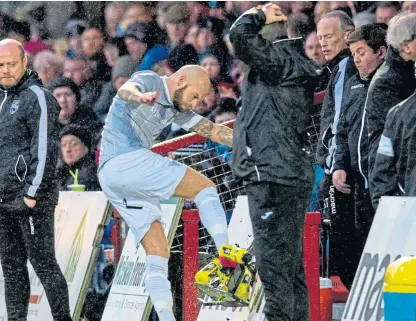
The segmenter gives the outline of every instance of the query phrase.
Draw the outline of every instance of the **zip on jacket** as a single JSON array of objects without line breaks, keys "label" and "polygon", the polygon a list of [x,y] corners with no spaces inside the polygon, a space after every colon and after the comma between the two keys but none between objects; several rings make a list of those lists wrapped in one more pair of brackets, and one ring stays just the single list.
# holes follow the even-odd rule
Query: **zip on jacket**
[{"label": "zip on jacket", "polygon": [[333,122],[331,126],[331,134],[334,136],[329,140],[328,149],[329,155],[327,156],[326,165],[329,170],[325,169],[326,173],[329,174],[333,172],[334,157],[336,146],[336,136],[337,128],[339,120],[341,114],[341,110],[345,78],[345,74],[347,62],[350,57],[344,57],[339,64],[338,78],[335,84],[335,112]]}]

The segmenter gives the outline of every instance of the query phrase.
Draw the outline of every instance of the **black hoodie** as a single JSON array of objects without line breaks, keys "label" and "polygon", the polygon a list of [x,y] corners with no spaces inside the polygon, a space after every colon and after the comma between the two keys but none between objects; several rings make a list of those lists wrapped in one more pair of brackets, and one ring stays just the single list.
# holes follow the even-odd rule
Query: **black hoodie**
[{"label": "black hoodie", "polygon": [[57,145],[60,125],[58,120],[59,106],[52,94],[43,87],[41,81],[35,72],[28,70],[17,85],[6,89],[0,86],[0,148],[3,156],[0,162],[0,204],[25,196],[29,198],[38,200],[42,198],[47,198],[52,201],[58,199],[58,190],[55,184],[55,172],[58,152]]}]

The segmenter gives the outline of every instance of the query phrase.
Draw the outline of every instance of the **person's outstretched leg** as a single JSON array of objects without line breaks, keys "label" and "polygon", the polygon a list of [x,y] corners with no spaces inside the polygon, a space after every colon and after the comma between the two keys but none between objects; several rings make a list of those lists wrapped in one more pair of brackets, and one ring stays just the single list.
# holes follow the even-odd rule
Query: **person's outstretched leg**
[{"label": "person's outstretched leg", "polygon": [[226,216],[214,183],[203,175],[188,167],[184,177],[176,188],[174,195],[188,199],[193,200],[199,209],[200,217],[202,223],[213,239],[218,250],[224,245],[229,243],[227,228]]},{"label": "person's outstretched leg", "polygon": [[150,296],[151,301],[158,315],[160,321],[175,321],[173,313],[173,301],[171,289],[171,285],[168,279],[168,264],[169,252],[167,240],[162,226],[159,221],[156,221],[151,224],[150,228],[144,236],[141,242],[146,252],[146,288]]}]

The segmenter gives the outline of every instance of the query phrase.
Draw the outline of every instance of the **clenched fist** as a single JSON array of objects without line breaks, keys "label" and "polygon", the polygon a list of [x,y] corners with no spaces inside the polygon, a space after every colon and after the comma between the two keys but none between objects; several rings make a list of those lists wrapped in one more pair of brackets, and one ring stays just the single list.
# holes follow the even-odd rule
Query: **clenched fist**
[{"label": "clenched fist", "polygon": [[138,102],[143,104],[152,105],[157,102],[157,92],[147,92],[145,93],[141,93],[138,98]]}]

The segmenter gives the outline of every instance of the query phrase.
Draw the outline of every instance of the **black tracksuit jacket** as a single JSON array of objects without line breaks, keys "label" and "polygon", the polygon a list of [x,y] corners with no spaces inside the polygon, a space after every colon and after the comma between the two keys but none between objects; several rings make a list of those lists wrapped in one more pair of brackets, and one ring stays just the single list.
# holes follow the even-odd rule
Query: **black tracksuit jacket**
[{"label": "black tracksuit jacket", "polygon": [[271,42],[263,38],[259,33],[266,20],[263,12],[260,10],[256,13],[241,16],[230,29],[230,39],[233,45],[236,58],[241,60],[251,68],[244,80],[242,92],[242,107],[234,126],[232,167],[236,178],[248,183],[261,181],[293,186],[300,181],[313,182],[313,171],[311,161],[305,151],[307,145],[306,128],[310,118],[310,110],[313,105],[314,90],[318,82],[317,71],[319,67],[305,56],[302,38],[288,39]]},{"label": "black tracksuit jacket", "polygon": [[404,61],[395,50],[389,46],[385,61],[376,73],[371,82],[368,92],[368,99],[365,110],[368,124],[369,146],[369,173],[371,173],[375,160],[380,138],[382,134],[388,111],[402,101],[406,99],[415,92],[416,85],[414,61]]},{"label": "black tracksuit jacket", "polygon": [[337,129],[335,158],[333,170],[344,170],[350,174],[358,178],[360,182],[365,182],[365,188],[368,188],[368,135],[366,119],[364,113],[368,90],[373,75],[363,80],[358,73],[349,79],[345,84],[343,99],[341,110],[341,114]]},{"label": "black tracksuit jacket", "polygon": [[[336,90],[336,84],[339,82],[343,83],[342,88],[345,88],[345,82],[357,72],[353,59],[348,48],[338,54],[327,66],[331,71],[331,77],[327,87],[321,112],[320,123],[320,133],[317,148],[317,163],[326,169],[328,175],[334,161],[335,143],[333,139],[336,133],[337,127],[341,113],[340,109],[342,102],[342,97],[341,99],[339,104],[336,104],[335,94]],[[343,71],[340,68],[340,63],[347,58]],[[341,70],[344,74],[344,78],[340,80],[341,74]]]},{"label": "black tracksuit jacket", "polygon": [[381,196],[416,196],[416,94],[413,95],[390,110],[388,113],[383,133],[381,137],[373,170],[370,174],[370,184],[373,207],[377,208]]},{"label": "black tracksuit jacket", "polygon": [[0,203],[4,204],[16,199],[26,197],[38,200],[45,197],[53,201],[58,199],[58,190],[56,186],[55,173],[58,153],[57,144],[60,125],[58,121],[59,109],[58,103],[51,93],[44,88],[36,73],[28,70],[20,81],[15,87],[7,89],[0,87],[0,148],[2,155],[0,162]]}]

